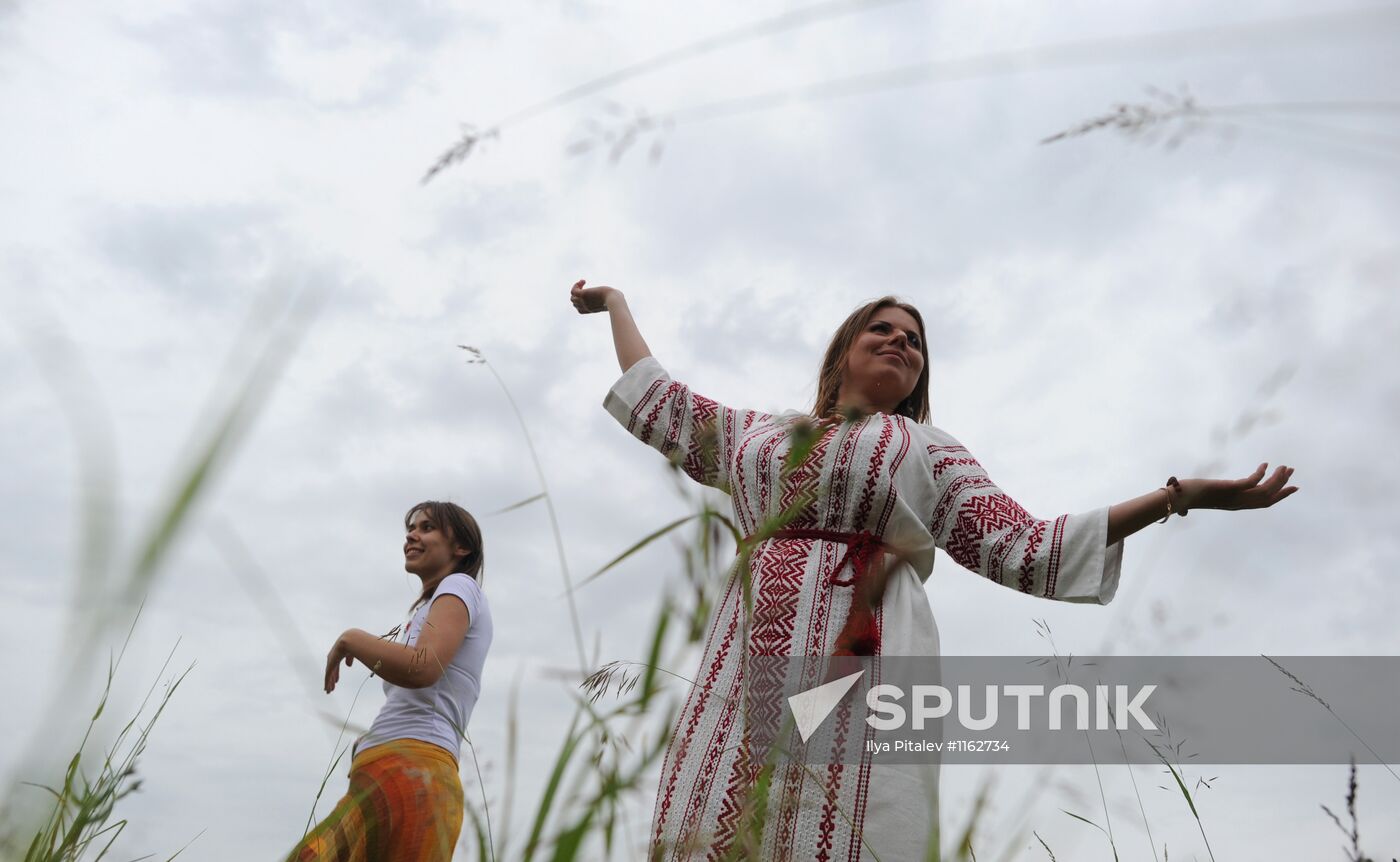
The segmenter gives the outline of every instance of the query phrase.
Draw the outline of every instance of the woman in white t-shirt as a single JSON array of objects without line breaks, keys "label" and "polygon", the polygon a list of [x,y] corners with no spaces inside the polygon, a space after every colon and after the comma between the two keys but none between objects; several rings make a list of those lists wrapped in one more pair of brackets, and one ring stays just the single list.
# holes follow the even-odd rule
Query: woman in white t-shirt
[{"label": "woman in white t-shirt", "polygon": [[405,570],[420,577],[423,587],[405,631],[381,638],[360,629],[348,629],[336,640],[327,657],[324,688],[329,694],[338,682],[341,663],[350,666],[357,660],[383,679],[386,700],[371,727],[355,744],[348,792],[327,818],[303,838],[287,860],[434,862],[451,859],[463,818],[463,794],[457,767],[463,735],[480,690],[481,673],[493,634],[490,609],[481,587],[484,553],[480,529],[471,515],[454,503],[430,501],[413,506],[405,517]]}]

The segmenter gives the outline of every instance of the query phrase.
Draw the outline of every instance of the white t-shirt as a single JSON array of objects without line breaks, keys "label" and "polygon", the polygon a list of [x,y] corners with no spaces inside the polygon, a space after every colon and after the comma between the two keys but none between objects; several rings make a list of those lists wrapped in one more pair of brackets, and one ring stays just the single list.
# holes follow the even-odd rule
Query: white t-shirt
[{"label": "white t-shirt", "polygon": [[431,686],[419,689],[404,688],[383,681],[386,700],[369,730],[356,742],[356,752],[396,739],[416,739],[440,746],[459,758],[461,741],[480,691],[480,683],[484,662],[492,640],[493,628],[488,602],[481,588],[472,577],[457,572],[448,576],[436,587],[432,599],[415,613],[407,628],[407,644],[414,646],[432,605],[443,595],[457,596],[465,603],[470,617],[468,633],[438,681]]}]

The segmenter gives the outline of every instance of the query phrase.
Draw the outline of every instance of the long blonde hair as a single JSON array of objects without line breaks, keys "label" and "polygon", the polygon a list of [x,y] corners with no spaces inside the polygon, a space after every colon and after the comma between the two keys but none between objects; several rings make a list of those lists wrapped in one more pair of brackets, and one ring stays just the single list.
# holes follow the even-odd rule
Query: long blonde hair
[{"label": "long blonde hair", "polygon": [[811,413],[818,418],[824,418],[834,411],[844,374],[851,345],[879,310],[892,307],[901,309],[914,318],[918,325],[920,337],[919,349],[924,361],[923,368],[913,390],[896,406],[895,413],[923,423],[929,419],[929,365],[924,322],[918,309],[893,296],[885,296],[859,307],[850,314],[833,335],[820,368],[815,406]]}]

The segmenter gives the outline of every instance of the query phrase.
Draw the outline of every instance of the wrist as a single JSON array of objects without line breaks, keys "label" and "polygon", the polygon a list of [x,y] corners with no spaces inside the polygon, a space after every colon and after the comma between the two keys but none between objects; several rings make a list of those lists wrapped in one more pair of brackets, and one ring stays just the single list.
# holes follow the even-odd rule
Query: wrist
[{"label": "wrist", "polygon": [[624,294],[619,290],[611,287],[605,295],[604,302],[604,307],[610,311],[616,309],[620,310],[626,308],[626,302]]},{"label": "wrist", "polygon": [[1177,510],[1173,504],[1171,488],[1164,486],[1156,490],[1162,494],[1161,499],[1158,504],[1159,508],[1156,510],[1162,514],[1160,518],[1156,520],[1156,523],[1161,524],[1165,523]]},{"label": "wrist", "polygon": [[1175,476],[1171,476],[1159,490],[1164,494],[1163,508],[1166,509],[1158,523],[1165,523],[1174,514],[1186,516],[1194,504],[1189,501],[1185,490]]}]

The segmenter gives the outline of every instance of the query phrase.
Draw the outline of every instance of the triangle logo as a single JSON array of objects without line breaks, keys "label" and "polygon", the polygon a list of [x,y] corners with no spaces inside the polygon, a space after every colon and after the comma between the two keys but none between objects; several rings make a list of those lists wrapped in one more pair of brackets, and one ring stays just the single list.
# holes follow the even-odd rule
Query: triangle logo
[{"label": "triangle logo", "polygon": [[803,742],[807,742],[813,734],[860,677],[865,674],[862,670],[789,697],[788,702],[793,714],[798,732]]}]

